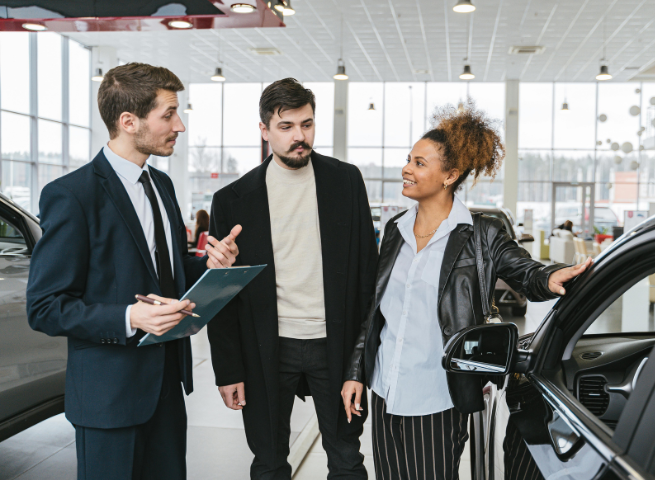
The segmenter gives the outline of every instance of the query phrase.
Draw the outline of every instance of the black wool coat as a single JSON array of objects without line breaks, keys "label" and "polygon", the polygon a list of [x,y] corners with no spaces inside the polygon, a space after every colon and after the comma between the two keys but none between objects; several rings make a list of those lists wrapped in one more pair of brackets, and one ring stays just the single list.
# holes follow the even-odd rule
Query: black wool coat
[{"label": "black wool coat", "polygon": [[[242,410],[249,447],[263,461],[273,464],[277,447],[278,415],[278,322],[276,281],[266,181],[266,170],[272,160],[272,155],[264,163],[216,193],[212,203],[209,234],[221,239],[238,223],[244,228],[236,241],[240,251],[234,266],[267,264],[266,268],[207,325],[217,386],[223,386],[245,382],[246,407]],[[347,435],[360,429],[366,416],[354,417],[351,425],[347,422],[340,395],[346,368],[366,316],[368,305],[373,295],[378,254],[371,214],[364,183],[360,172],[355,166],[312,152],[311,156],[315,177],[322,252],[330,391],[333,402],[333,414],[338,426],[338,435]],[[301,396],[310,394],[302,380],[297,393]]]}]

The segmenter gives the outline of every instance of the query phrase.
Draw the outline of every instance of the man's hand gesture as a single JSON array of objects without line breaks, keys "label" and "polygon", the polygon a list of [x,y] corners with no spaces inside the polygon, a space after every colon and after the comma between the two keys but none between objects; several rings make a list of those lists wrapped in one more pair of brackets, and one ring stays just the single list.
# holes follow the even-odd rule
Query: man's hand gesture
[{"label": "man's hand gesture", "polygon": [[236,257],[239,253],[238,247],[235,241],[236,237],[241,233],[242,229],[241,225],[234,226],[229,235],[219,242],[216,238],[209,236],[207,241],[206,250],[209,257],[207,261],[207,268],[211,269],[216,268],[229,268],[234,264]]}]

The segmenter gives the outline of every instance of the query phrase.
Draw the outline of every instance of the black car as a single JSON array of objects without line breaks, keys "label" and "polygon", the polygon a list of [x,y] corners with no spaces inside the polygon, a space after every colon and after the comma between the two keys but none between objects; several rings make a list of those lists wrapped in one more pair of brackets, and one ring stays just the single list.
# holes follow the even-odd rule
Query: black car
[{"label": "black car", "polygon": [[26,309],[26,291],[32,250],[42,235],[38,219],[0,193],[0,441],[5,439],[47,418],[64,411],[64,390],[67,355],[66,338],[53,338],[32,330],[28,323]]},{"label": "black car", "polygon": [[[527,300],[526,296],[514,290],[502,280],[498,279],[496,283],[494,295],[494,302],[497,307],[507,307],[511,308],[512,316],[524,316],[527,311]],[[535,241],[532,235],[523,234],[518,238],[515,232],[513,219],[511,213],[508,209],[495,207],[490,207],[474,206],[469,209],[472,213],[481,213],[485,215],[500,219],[504,224],[506,229],[514,241],[521,245],[524,243]]]},{"label": "black car", "polygon": [[519,338],[517,327],[510,323],[491,324],[471,327],[456,334],[445,347],[444,366],[450,372],[484,375],[486,409],[471,416],[471,466],[473,480],[554,478],[580,480],[653,479],[655,474],[655,359],[653,354],[655,331],[649,276],[655,273],[655,217],[652,217],[620,238],[598,257],[590,269],[567,285],[567,294],[554,305],[535,333]]}]

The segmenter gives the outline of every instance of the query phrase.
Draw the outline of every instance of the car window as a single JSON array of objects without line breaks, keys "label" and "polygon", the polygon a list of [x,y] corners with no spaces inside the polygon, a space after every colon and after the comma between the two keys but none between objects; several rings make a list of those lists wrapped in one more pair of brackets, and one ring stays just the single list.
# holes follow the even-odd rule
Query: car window
[{"label": "car window", "polygon": [[26,243],[24,237],[19,229],[1,217],[0,218],[0,254],[11,254],[24,253],[26,250]]},{"label": "car window", "polygon": [[584,334],[600,334],[648,332],[655,331],[653,306],[655,302],[655,273],[642,278],[622,295],[612,302],[596,319],[586,330]]}]

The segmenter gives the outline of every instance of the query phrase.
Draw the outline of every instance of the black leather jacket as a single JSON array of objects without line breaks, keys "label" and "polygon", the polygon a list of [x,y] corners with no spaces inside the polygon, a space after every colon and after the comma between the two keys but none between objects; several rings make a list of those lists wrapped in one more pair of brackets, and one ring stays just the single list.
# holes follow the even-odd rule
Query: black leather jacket
[{"label": "black leather jacket", "polygon": [[[459,224],[450,234],[444,254],[439,283],[438,315],[444,344],[457,332],[467,327],[483,322],[482,304],[476,265],[473,226],[468,224]],[[524,294],[532,301],[543,301],[557,297],[548,288],[548,278],[551,273],[567,265],[545,266],[534,259],[510,237],[501,220],[483,215],[480,222],[482,233],[481,238],[489,305],[493,297],[497,276],[515,290]],[[375,291],[368,315],[355,347],[345,380],[354,380],[370,386],[378,347],[380,343],[380,334],[385,321],[380,312],[380,304],[396,259],[404,242],[395,222],[404,212],[387,222],[379,259]],[[469,413],[483,409],[482,376],[448,373],[448,382],[451,398],[456,408],[463,413]]]}]

